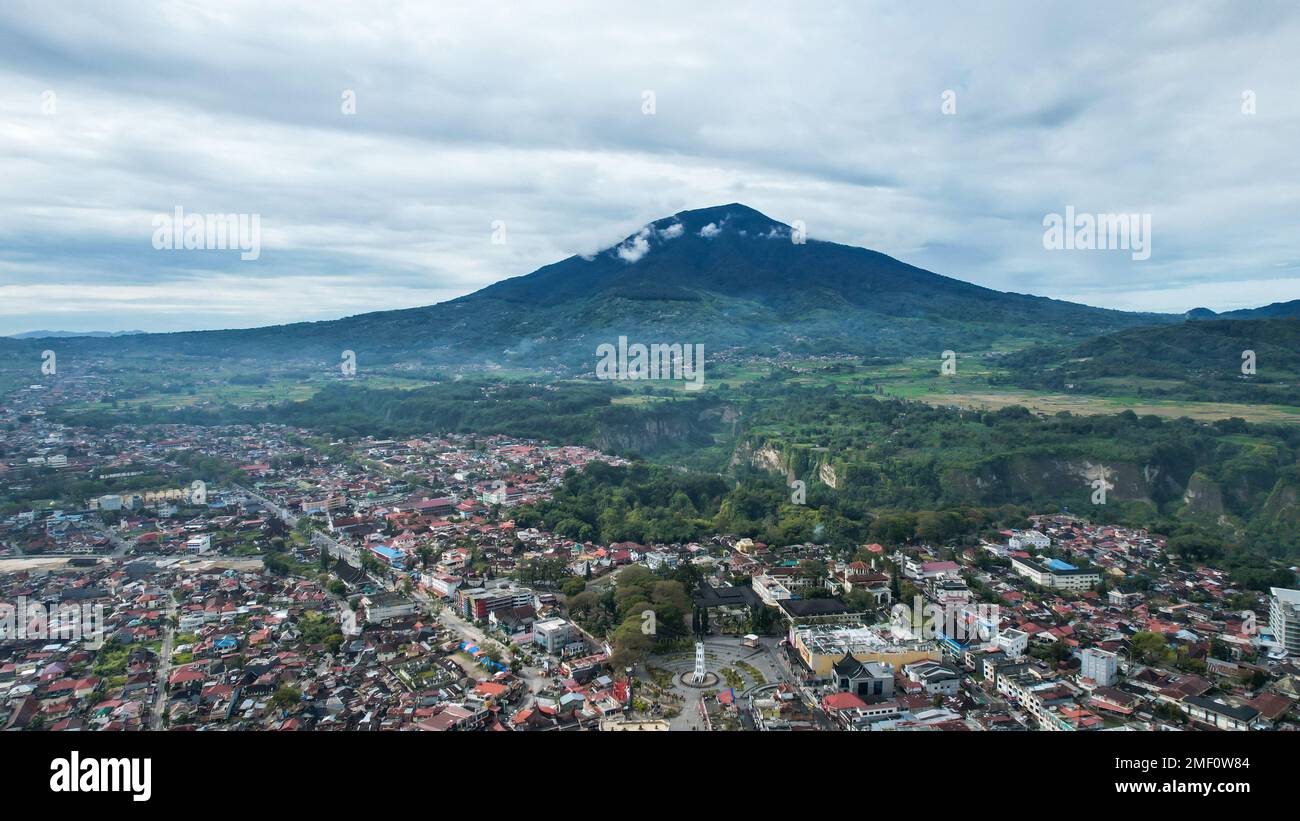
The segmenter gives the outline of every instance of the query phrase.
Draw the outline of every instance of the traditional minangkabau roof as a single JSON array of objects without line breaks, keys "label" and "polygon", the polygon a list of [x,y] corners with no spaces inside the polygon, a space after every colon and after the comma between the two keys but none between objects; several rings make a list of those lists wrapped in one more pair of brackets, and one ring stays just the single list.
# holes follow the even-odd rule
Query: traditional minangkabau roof
[{"label": "traditional minangkabau roof", "polygon": [[845,656],[833,665],[833,670],[836,675],[846,677],[851,679],[860,677],[866,675],[865,665],[853,656],[851,652],[846,651]]}]

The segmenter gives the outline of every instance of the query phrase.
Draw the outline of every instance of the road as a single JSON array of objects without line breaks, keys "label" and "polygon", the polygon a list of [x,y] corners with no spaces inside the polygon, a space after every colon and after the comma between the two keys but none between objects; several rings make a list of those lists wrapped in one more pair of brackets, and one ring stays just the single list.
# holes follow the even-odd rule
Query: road
[{"label": "road", "polygon": [[[436,608],[432,599],[424,592],[412,591],[412,597],[443,626],[455,633],[464,641],[470,641],[480,646],[489,641],[496,643],[502,647],[503,661],[508,664],[515,659],[505,642],[493,637],[486,636],[481,629],[459,616],[449,607]],[[516,711],[526,709],[532,704],[537,693],[549,685],[549,679],[543,675],[540,669],[523,664],[521,659],[520,671],[517,675],[525,683],[525,691]]]},{"label": "road", "polygon": [[320,531],[313,531],[311,535],[311,544],[317,547],[326,549],[331,556],[343,558],[349,564],[355,567],[361,567],[360,559],[355,549],[343,543]]},{"label": "road", "polygon": [[173,624],[176,612],[175,599],[168,593],[163,642],[160,652],[157,675],[157,682],[155,686],[155,703],[150,718],[150,730],[163,730],[163,716],[167,701],[167,681],[170,670],[175,630]]},{"label": "road", "polygon": [[[98,533],[106,538],[114,546],[114,551],[110,554],[111,558],[116,560],[124,558],[127,553],[131,549],[131,545],[120,537],[118,533],[112,529],[104,526],[96,521],[90,520],[87,525]],[[103,554],[87,554],[98,556]]]},{"label": "road", "polygon": [[288,512],[264,495],[242,485],[233,485],[242,492],[265,505],[283,521],[292,528],[296,526],[298,517]]},{"label": "road", "polygon": [[[340,557],[355,567],[360,567],[360,560],[355,549],[335,539],[328,534],[320,531],[313,531],[310,538],[311,544],[319,548],[323,547],[333,556]],[[283,522],[291,528],[296,528],[299,518],[283,508],[264,495],[242,485],[234,485],[238,490],[264,505]]]}]

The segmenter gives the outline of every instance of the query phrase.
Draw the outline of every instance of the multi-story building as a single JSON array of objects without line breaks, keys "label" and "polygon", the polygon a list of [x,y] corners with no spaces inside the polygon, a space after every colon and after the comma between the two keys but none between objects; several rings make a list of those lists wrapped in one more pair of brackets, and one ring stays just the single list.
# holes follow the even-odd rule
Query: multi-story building
[{"label": "multi-story building", "polygon": [[927,586],[927,591],[931,599],[942,606],[963,605],[969,602],[971,597],[971,592],[967,584],[959,578],[939,577],[930,580]]},{"label": "multi-story building", "polygon": [[1037,680],[1034,676],[1022,673],[999,676],[996,683],[997,691],[1011,699],[1033,718],[1042,729],[1053,731],[1072,731],[1080,728],[1077,723],[1061,711],[1073,708],[1073,697],[1069,690],[1054,682]]},{"label": "multi-story building", "polygon": [[1112,590],[1108,592],[1108,603],[1112,606],[1119,607],[1130,608],[1142,603],[1144,599],[1143,594],[1136,592],[1125,593],[1119,590]]},{"label": "multi-story building", "polygon": [[832,683],[841,691],[851,693],[868,701],[892,698],[894,691],[894,670],[890,665],[873,662],[862,662],[846,651],[845,656],[832,666]]},{"label": "multi-story building", "polygon": [[1243,705],[1232,705],[1222,701],[1200,696],[1187,696],[1182,703],[1183,708],[1194,721],[1209,725],[1216,729],[1241,731],[1249,729],[1252,722],[1260,716],[1256,709]]},{"label": "multi-story building", "polygon": [[1042,549],[1050,546],[1052,540],[1043,533],[1033,530],[1016,532],[1008,539],[1008,546],[1014,549]]},{"label": "multi-story building", "polygon": [[879,628],[857,625],[795,625],[790,632],[792,649],[797,653],[812,677],[818,680],[831,680],[834,664],[843,661],[846,654],[850,654],[860,662],[874,662],[890,665],[896,669],[903,665],[925,660],[940,660],[941,653],[935,642],[926,640],[900,639]]},{"label": "multi-story building", "polygon": [[755,592],[766,605],[776,606],[780,601],[790,599],[793,595],[788,587],[780,581],[766,574],[752,576],[751,585]]},{"label": "multi-story building", "polygon": [[652,570],[656,570],[661,567],[677,568],[678,562],[678,555],[664,551],[650,551],[645,554],[646,565]]},{"label": "multi-story building", "polygon": [[427,572],[422,575],[422,581],[426,588],[440,597],[446,598],[451,596],[455,593],[462,581],[461,577],[443,573]]},{"label": "multi-story building", "polygon": [[535,598],[534,593],[530,588],[516,587],[498,587],[489,589],[479,588],[457,591],[462,616],[475,620],[486,620],[490,613],[502,609],[533,605]]},{"label": "multi-story building", "polygon": [[903,567],[904,575],[915,580],[924,581],[941,577],[960,578],[960,567],[955,561],[923,561],[917,558],[908,557],[904,560]]},{"label": "multi-story building", "polygon": [[376,623],[390,619],[401,618],[416,614],[419,610],[414,602],[394,593],[383,592],[364,597],[361,601],[367,622]]},{"label": "multi-story building", "polygon": [[907,678],[912,681],[921,684],[928,695],[956,695],[959,690],[962,676],[959,671],[939,662],[929,660],[912,663],[904,666],[903,671]]},{"label": "multi-story building", "polygon": [[888,605],[892,597],[890,589],[890,576],[877,572],[872,566],[860,561],[855,561],[831,570],[829,576],[829,586],[833,589],[839,588],[844,594],[854,590],[864,591],[875,597],[877,606]]},{"label": "multi-story building", "polygon": [[563,618],[552,618],[533,623],[533,641],[551,654],[558,654],[566,647],[580,638],[574,626]]},{"label": "multi-story building", "polygon": [[1042,563],[1026,558],[1012,557],[1012,570],[1042,587],[1074,591],[1087,590],[1100,582],[1100,576],[1096,571],[1077,568],[1065,562],[1055,559],[1049,559]]},{"label": "multi-story building", "polygon": [[1009,658],[1016,659],[1023,657],[1027,649],[1028,641],[1028,634],[1023,631],[1012,628],[1000,630],[994,640],[994,644]]},{"label": "multi-story building", "polygon": [[1115,682],[1118,665],[1116,654],[1097,648],[1086,648],[1080,654],[1082,666],[1080,676],[1091,680],[1100,686],[1110,686]]},{"label": "multi-story building", "polygon": [[1276,641],[1290,653],[1300,655],[1300,590],[1273,587],[1271,591],[1270,608],[1270,627]]}]

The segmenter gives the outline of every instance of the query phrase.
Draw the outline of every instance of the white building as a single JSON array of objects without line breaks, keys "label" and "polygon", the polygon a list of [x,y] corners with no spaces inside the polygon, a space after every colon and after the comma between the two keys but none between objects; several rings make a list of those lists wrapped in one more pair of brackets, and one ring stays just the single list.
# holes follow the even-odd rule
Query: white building
[{"label": "white building", "polygon": [[463,581],[461,577],[443,573],[427,572],[422,574],[421,579],[426,589],[444,599],[453,596]]},{"label": "white building", "polygon": [[792,594],[789,588],[783,583],[765,574],[752,577],[751,586],[764,603],[771,606],[777,606],[779,601],[790,599]]},{"label": "white building", "polygon": [[946,577],[941,577],[930,580],[929,588],[930,596],[940,606],[963,605],[970,601],[971,593],[968,586],[963,580]]},{"label": "white building", "polygon": [[671,568],[676,568],[678,564],[678,557],[676,554],[663,551],[650,551],[645,554],[645,561],[648,568],[654,570],[664,566]]},{"label": "white building", "polygon": [[1043,563],[1026,558],[1012,557],[1012,568],[1017,574],[1027,578],[1042,587],[1074,591],[1087,590],[1100,582],[1100,575],[1094,571],[1080,569],[1056,559],[1050,559]]},{"label": "white building", "polygon": [[999,631],[994,643],[1008,658],[1018,659],[1023,657],[1027,649],[1028,639],[1028,634],[1023,631],[1011,628]]},{"label": "white building", "polygon": [[381,622],[388,619],[401,618],[417,614],[418,609],[414,602],[399,595],[385,592],[381,592],[361,599],[367,621],[373,623]]},{"label": "white building", "polygon": [[1271,591],[1270,608],[1270,627],[1276,642],[1292,654],[1300,655],[1300,590],[1273,587]]},{"label": "white building", "polygon": [[905,665],[902,670],[908,679],[921,684],[928,695],[956,695],[960,689],[961,676],[960,672],[944,664],[934,661],[924,661]]},{"label": "white building", "polygon": [[1100,686],[1111,686],[1115,682],[1118,665],[1116,654],[1097,648],[1086,648],[1080,654],[1082,665],[1080,673],[1082,677],[1090,679]]},{"label": "white building", "polygon": [[1034,530],[1016,532],[1008,539],[1008,546],[1015,550],[1028,550],[1033,549],[1040,550],[1049,547],[1051,543],[1051,539],[1045,535]]},{"label": "white building", "polygon": [[557,654],[578,638],[578,633],[574,625],[561,618],[552,618],[533,623],[533,642],[542,647],[550,654]]}]

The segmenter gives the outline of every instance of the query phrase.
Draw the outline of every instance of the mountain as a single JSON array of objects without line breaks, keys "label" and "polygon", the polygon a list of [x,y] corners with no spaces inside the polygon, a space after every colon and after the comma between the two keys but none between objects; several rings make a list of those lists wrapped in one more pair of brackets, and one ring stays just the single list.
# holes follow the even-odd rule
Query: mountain
[{"label": "mountain", "polygon": [[1004,293],[926,271],[875,251],[812,239],[797,243],[794,229],[741,204],[732,204],[681,213],[650,223],[621,242],[591,256],[575,256],[450,301],[426,307],[370,313],[327,322],[302,323],[254,329],[141,335],[101,340],[67,339],[71,349],[104,354],[161,353],[208,357],[288,360],[318,358],[336,362],[344,348],[373,363],[416,360],[436,364],[471,362],[592,367],[596,345],[626,336],[630,342],[703,343],[708,355],[732,349],[749,354],[802,354],[851,353],[885,355],[978,351],[1009,338],[1050,341],[1088,338],[1107,331],[1178,320],[1176,316],[1119,312],[1023,294]]},{"label": "mountain", "polygon": [[146,332],[138,330],[105,332],[107,331],[95,331],[85,332],[37,330],[10,335],[9,338],[14,339],[72,338],[77,337],[85,337],[104,338],[142,334]]},{"label": "mountain", "polygon": [[1279,302],[1252,309],[1240,309],[1221,313],[1217,313],[1207,308],[1197,308],[1190,311],[1185,315],[1188,319],[1257,319],[1280,318],[1300,318],[1300,299],[1286,302]]}]

